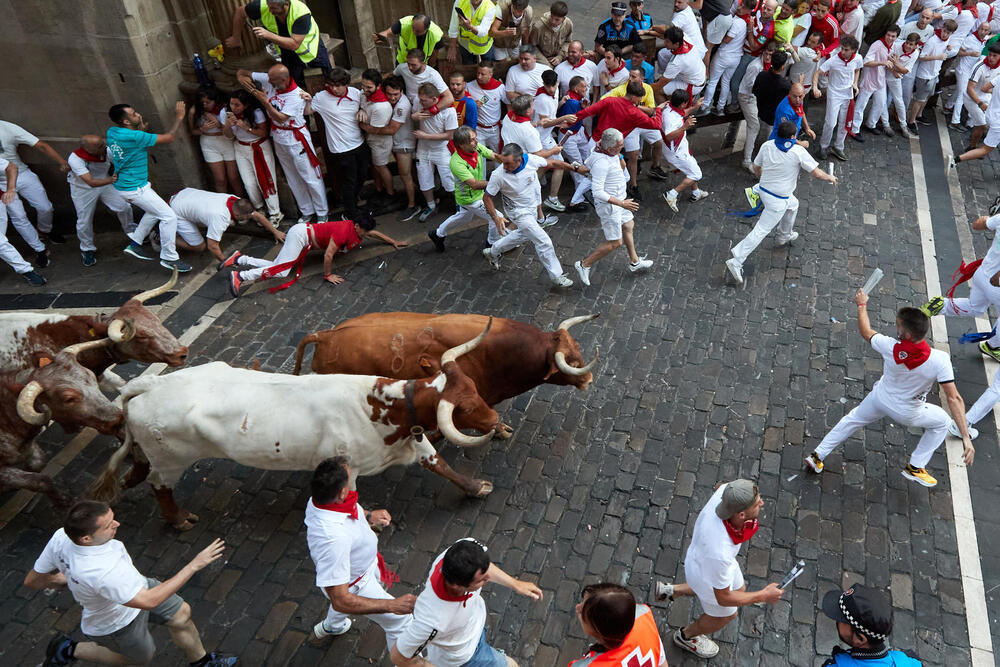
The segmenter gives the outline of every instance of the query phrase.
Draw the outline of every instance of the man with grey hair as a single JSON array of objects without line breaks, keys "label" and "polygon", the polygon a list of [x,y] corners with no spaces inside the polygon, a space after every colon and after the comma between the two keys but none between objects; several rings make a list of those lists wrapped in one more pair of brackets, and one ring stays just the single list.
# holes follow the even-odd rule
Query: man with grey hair
[{"label": "man with grey hair", "polygon": [[773,604],[782,598],[783,589],[776,583],[771,583],[761,590],[748,593],[737,559],[742,543],[748,541],[759,529],[758,519],[763,503],[755,483],[745,479],[738,479],[719,486],[697,517],[690,545],[685,557],[684,566],[687,583],[677,584],[657,582],[656,598],[673,600],[679,596],[697,596],[704,612],[699,618],[674,633],[673,640],[676,645],[702,658],[711,658],[719,652],[719,646],[706,635],[720,631],[736,618],[738,608],[761,602]]},{"label": "man with grey hair", "polygon": [[434,244],[438,252],[445,252],[444,239],[449,231],[460,225],[471,222],[478,218],[488,222],[488,243],[492,246],[500,237],[498,230],[489,223],[491,219],[483,204],[483,193],[487,184],[485,177],[486,161],[496,159],[492,150],[478,142],[477,132],[468,126],[460,126],[454,131],[453,140],[455,151],[450,158],[449,167],[455,182],[456,213],[441,223],[437,229],[428,231],[428,236]]},{"label": "man with grey hair", "polygon": [[[564,275],[551,240],[538,223],[537,210],[541,203],[541,187],[538,179],[537,170],[545,167],[569,170],[579,173],[587,173],[587,169],[578,163],[570,164],[560,160],[546,159],[523,151],[520,145],[511,143],[504,146],[501,155],[502,168],[494,169],[486,186],[483,202],[501,237],[496,243],[481,252],[494,268],[499,270],[501,254],[529,240],[534,244],[536,252],[552,281],[558,286],[567,287],[574,283]],[[504,216],[497,211],[494,200],[499,195],[503,200]],[[515,229],[507,229],[509,223]]]},{"label": "man with grey hair", "polygon": [[504,83],[509,102],[513,102],[518,95],[529,95],[533,97],[543,85],[541,76],[542,72],[551,68],[546,64],[537,62],[537,48],[530,44],[524,44],[519,48],[518,63],[509,68]]},{"label": "man with grey hair", "polygon": [[623,134],[618,129],[610,128],[605,130],[601,138],[598,150],[592,152],[585,163],[590,172],[593,197],[605,239],[590,255],[574,264],[583,285],[590,285],[590,272],[593,264],[619,247],[624,243],[629,256],[629,272],[634,272],[647,269],[653,265],[652,261],[638,256],[634,243],[634,213],[640,207],[635,200],[627,197],[626,185],[628,179],[624,160],[621,153],[625,143]]}]

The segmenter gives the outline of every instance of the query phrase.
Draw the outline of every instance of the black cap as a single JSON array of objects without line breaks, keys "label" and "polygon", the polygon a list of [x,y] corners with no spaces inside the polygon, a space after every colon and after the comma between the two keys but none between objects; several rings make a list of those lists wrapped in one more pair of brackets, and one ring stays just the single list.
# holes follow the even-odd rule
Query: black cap
[{"label": "black cap", "polygon": [[611,9],[613,14],[625,14],[628,10],[626,4],[623,2],[612,2]]},{"label": "black cap", "polygon": [[836,621],[846,623],[873,640],[884,641],[891,632],[893,624],[893,612],[891,604],[885,595],[873,589],[860,585],[856,585],[842,592],[835,590],[829,592],[824,596],[821,608],[825,615]]}]

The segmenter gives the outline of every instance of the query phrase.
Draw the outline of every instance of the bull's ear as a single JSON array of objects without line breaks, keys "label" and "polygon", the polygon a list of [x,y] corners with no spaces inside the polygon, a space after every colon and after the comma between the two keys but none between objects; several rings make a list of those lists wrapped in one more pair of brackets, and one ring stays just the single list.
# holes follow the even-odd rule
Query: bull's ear
[{"label": "bull's ear", "polygon": [[46,354],[41,352],[32,352],[32,365],[37,368],[42,368],[46,366],[52,362],[52,358]]},{"label": "bull's ear", "polygon": [[426,376],[432,376],[440,370],[439,365],[429,356],[425,354],[421,354],[418,361],[419,365],[424,372]]}]

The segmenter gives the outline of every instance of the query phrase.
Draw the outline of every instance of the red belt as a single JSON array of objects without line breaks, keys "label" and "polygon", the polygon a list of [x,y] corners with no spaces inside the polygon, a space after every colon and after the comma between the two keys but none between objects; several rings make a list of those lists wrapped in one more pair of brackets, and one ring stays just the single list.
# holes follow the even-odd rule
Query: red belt
[{"label": "red belt", "polygon": [[297,127],[293,125],[285,127],[272,122],[272,128],[277,129],[291,131],[296,139],[302,144],[309,159],[310,165],[317,170],[317,175],[321,175],[319,169],[320,164],[316,156],[310,143],[302,132],[303,127]]},{"label": "red belt", "polygon": [[258,185],[263,197],[266,198],[276,193],[276,187],[269,168],[265,159],[261,145],[267,138],[261,138],[252,142],[245,142],[237,139],[238,143],[245,146],[251,146],[255,173]]},{"label": "red belt", "polygon": [[491,129],[497,127],[502,123],[498,121],[497,123],[490,125],[486,125],[477,123],[477,126],[484,129]]}]

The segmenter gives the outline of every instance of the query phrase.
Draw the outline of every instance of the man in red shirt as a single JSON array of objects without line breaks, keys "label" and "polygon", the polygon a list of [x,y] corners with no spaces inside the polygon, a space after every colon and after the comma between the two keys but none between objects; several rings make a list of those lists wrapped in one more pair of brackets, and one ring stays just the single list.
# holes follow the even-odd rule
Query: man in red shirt
[{"label": "man in red shirt", "polygon": [[565,119],[568,125],[573,125],[579,120],[599,114],[595,124],[592,136],[592,146],[596,146],[606,128],[613,127],[626,135],[636,128],[660,129],[662,109],[657,107],[652,115],[648,115],[637,107],[646,93],[641,82],[631,81],[627,84],[625,97],[607,97],[581,110]]},{"label": "man in red shirt", "polygon": [[831,12],[831,0],[818,0],[812,14],[812,21],[810,30],[817,31],[822,34],[822,43],[823,45],[822,56],[828,56],[839,47],[840,33],[840,28],[839,23]]},{"label": "man in red shirt", "polygon": [[376,220],[368,213],[360,213],[357,220],[336,220],[320,223],[298,223],[289,229],[281,249],[273,261],[248,256],[236,251],[217,266],[219,270],[231,267],[248,267],[230,273],[229,290],[234,298],[239,297],[242,288],[260,280],[276,277],[285,277],[295,268],[295,273],[291,280],[270,290],[274,292],[287,288],[299,279],[307,253],[313,249],[324,249],[324,280],[336,285],[345,282],[342,277],[331,272],[333,258],[337,252],[346,252],[359,246],[366,235],[398,248],[405,247],[408,243],[395,240],[374,230]]}]

